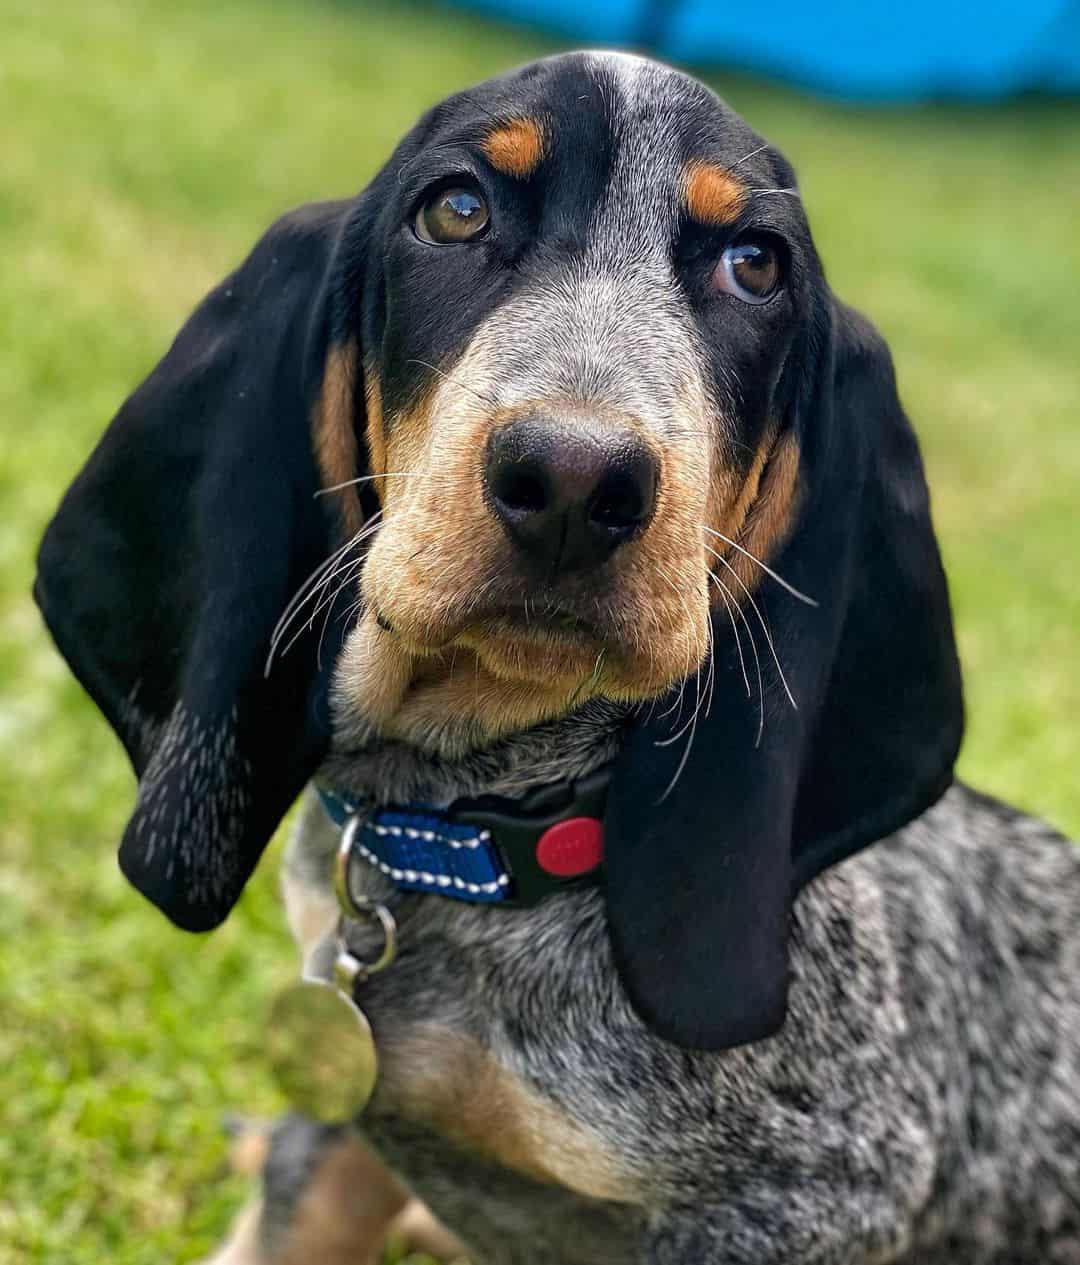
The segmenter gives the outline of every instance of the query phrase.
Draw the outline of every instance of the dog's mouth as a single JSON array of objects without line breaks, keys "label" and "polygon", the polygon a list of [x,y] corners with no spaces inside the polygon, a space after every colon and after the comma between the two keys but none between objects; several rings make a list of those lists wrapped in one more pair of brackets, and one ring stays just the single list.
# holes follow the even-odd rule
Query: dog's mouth
[{"label": "dog's mouth", "polygon": [[424,657],[453,655],[456,650],[470,650],[495,675],[508,681],[570,685],[595,673],[602,664],[626,666],[626,651],[616,630],[603,627],[599,619],[587,618],[565,606],[524,600],[519,604],[500,604],[471,611],[451,628],[445,628],[430,642],[422,643],[396,626],[392,617],[378,610],[374,616],[380,629],[400,638],[411,651]]},{"label": "dog's mouth", "polygon": [[488,628],[497,633],[504,629],[516,637],[537,637],[546,640],[553,638],[577,644],[581,642],[600,643],[605,639],[596,622],[584,618],[570,609],[559,607],[540,607],[524,604],[520,606],[507,606],[487,612],[475,621],[477,627]]},{"label": "dog's mouth", "polygon": [[[585,640],[599,642],[603,638],[596,623],[582,617],[568,609],[557,607],[531,606],[526,602],[519,606],[504,606],[474,613],[460,635],[466,635],[472,631],[507,632],[515,636],[553,637],[576,641]],[[390,618],[384,612],[376,610],[375,615],[377,625],[385,631],[394,634],[398,632]],[[457,639],[452,637],[449,643]]]}]

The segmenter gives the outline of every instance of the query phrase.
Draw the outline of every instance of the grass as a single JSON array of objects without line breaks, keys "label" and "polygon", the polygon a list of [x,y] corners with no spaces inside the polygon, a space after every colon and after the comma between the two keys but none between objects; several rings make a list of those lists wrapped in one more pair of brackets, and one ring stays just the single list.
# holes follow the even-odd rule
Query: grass
[{"label": "grass", "polygon": [[[270,865],[265,864],[229,925],[204,940],[177,934],[123,885],[112,856],[133,792],[118,746],[53,653],[28,598],[35,545],[48,514],[117,404],[160,354],[184,314],[284,207],[359,189],[421,108],[451,90],[549,49],[537,38],[434,10],[252,0],[213,5],[190,0],[0,0],[0,239],[0,505],[0,997],[0,1262],[136,1265],[196,1259],[218,1239],[245,1192],[226,1172],[219,1120],[226,1110],[272,1111],[279,1105],[259,1057],[260,1020],[273,987],[294,969]],[[734,78],[716,81],[731,101],[798,163],[818,240],[837,290],[873,315],[893,344],[905,399],[923,435],[966,660],[971,725],[961,771],[980,784],[1079,832],[1080,588],[1076,581],[1080,291],[1080,112],[1076,104],[1027,101],[996,108],[850,109]]]}]

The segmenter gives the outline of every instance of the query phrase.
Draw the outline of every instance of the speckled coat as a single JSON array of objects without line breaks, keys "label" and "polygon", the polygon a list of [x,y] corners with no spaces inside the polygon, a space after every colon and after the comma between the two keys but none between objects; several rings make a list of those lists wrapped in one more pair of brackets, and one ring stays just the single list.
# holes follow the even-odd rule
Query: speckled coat
[{"label": "speckled coat", "polygon": [[[1080,1244],[1080,851],[1038,821],[959,784],[920,820],[818,878],[802,893],[793,915],[791,1002],[787,1022],[774,1038],[719,1054],[690,1053],[654,1038],[628,1006],[611,963],[599,892],[569,893],[528,912],[475,909],[436,897],[408,897],[397,906],[402,948],[395,966],[370,981],[361,995],[384,1056],[384,1080],[360,1126],[382,1155],[468,1246],[476,1261],[500,1265],[595,1265],[606,1262],[856,1265],[1077,1265]],[[587,1190],[601,1171],[611,1186],[605,1199],[519,1173],[458,1142],[453,1113],[437,1112],[443,1131],[418,1114],[408,1086],[418,1077],[450,1074],[422,1064],[467,1036],[567,1122],[568,1136],[591,1150],[591,1171],[570,1172],[569,1182]],[[316,886],[337,837],[315,801],[306,811],[289,852],[290,883]],[[271,1163],[265,1217],[271,1231],[287,1223],[306,1168]],[[492,778],[492,757],[457,770],[456,789],[474,792],[482,782],[512,794],[525,744],[507,744],[505,776]],[[278,1132],[278,1153],[318,1151],[324,1132],[295,1120]],[[567,762],[533,750],[533,765],[577,773],[603,748],[597,728]],[[487,1078],[454,1085],[457,1113],[483,1115]],[[376,767],[385,786],[392,763],[385,756],[353,771],[357,789]],[[444,768],[425,787],[434,797],[450,795],[452,782]],[[421,767],[403,767],[398,790],[420,790]]]}]

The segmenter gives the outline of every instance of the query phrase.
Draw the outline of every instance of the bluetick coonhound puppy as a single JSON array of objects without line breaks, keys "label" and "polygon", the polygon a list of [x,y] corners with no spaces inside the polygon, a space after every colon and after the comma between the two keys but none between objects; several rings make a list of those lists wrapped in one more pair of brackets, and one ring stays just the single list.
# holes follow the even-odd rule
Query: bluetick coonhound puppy
[{"label": "bluetick coonhound puppy", "polygon": [[[313,776],[326,803],[309,803],[287,859],[286,903],[304,952],[317,959],[336,918],[327,875],[339,832],[327,811],[365,807],[365,892],[396,903],[400,958],[361,987],[382,1067],[359,1131],[289,1117],[273,1131],[261,1199],[220,1258],[232,1262],[369,1261],[411,1192],[433,1211],[427,1243],[484,1263],[1077,1265],[1080,1250],[1080,854],[1043,825],[952,782],[963,711],[950,613],[916,441],[898,401],[888,349],[827,287],[788,163],[705,87],[679,72],[623,55],[582,53],[548,59],[453,97],[427,113],[360,196],[287,214],[197,310],[161,363],[125,404],[65,500],[41,547],[38,599],[61,650],[127,746],[140,786],[119,858],[132,882],[182,927],[206,931],[227,915],[283,813]],[[350,924],[350,947],[362,955],[370,933]]]}]

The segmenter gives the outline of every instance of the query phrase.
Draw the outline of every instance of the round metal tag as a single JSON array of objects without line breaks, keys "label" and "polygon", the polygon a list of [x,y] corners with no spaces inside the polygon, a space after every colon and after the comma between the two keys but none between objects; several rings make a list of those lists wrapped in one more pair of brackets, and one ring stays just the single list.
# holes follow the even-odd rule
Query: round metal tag
[{"label": "round metal tag", "polygon": [[342,1123],[353,1119],[369,1101],[377,1078],[377,1056],[370,1026],[363,1012],[332,983],[309,979],[294,983],[277,996],[272,1008],[267,1039],[267,1052],[271,1069],[281,1090],[297,1110],[324,1123]]}]

